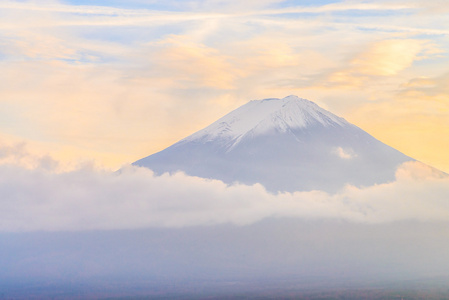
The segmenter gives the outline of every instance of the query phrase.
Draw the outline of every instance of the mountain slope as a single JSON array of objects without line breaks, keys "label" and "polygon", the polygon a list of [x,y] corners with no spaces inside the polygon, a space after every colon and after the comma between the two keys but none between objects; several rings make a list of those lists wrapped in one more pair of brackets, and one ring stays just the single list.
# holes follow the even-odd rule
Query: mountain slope
[{"label": "mountain slope", "polygon": [[236,109],[205,128],[191,135],[162,151],[142,159],[133,164],[150,168],[157,173],[172,172],[180,170],[190,175],[221,180],[227,183],[241,182],[247,184],[261,183],[270,191],[297,191],[317,189],[334,192],[346,185],[366,186],[393,181],[397,167],[402,163],[413,159],[388,146],[377,140],[367,133],[343,119],[327,111],[310,101],[293,96],[280,99],[254,100]]}]

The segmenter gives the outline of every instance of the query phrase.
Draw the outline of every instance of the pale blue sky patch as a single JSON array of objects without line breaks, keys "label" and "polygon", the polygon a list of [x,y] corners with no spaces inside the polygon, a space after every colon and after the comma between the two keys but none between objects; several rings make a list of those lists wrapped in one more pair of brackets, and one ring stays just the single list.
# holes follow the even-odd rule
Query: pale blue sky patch
[{"label": "pale blue sky patch", "polygon": [[176,11],[180,11],[182,10],[179,4],[176,3],[176,1],[164,1],[150,0],[146,1],[138,0],[92,0],[65,0],[62,2],[71,5],[85,5],[89,6],[92,5],[97,6],[114,7],[130,9],[145,9],[165,11],[165,10]]},{"label": "pale blue sky patch", "polygon": [[[332,12],[332,15],[338,18],[345,18],[349,19],[356,18],[374,18],[372,17],[389,19],[393,17],[412,15],[412,10],[408,9],[400,10],[394,10],[386,8],[384,9],[375,9],[369,10],[363,9],[353,9],[343,10]],[[363,21],[365,20],[360,20]]]},{"label": "pale blue sky patch", "polygon": [[142,27],[130,26],[104,27],[86,27],[81,29],[77,28],[73,29],[79,37],[89,40],[100,42],[111,42],[131,46],[134,44],[139,44],[152,41],[163,39],[165,36],[173,34],[178,35],[183,33],[185,29],[178,25],[168,24],[169,25],[155,27],[151,26],[143,28]]},{"label": "pale blue sky patch", "polygon": [[278,5],[281,7],[298,6],[318,6],[325,5],[329,4],[342,2],[343,1],[335,0],[287,0],[282,2]]}]

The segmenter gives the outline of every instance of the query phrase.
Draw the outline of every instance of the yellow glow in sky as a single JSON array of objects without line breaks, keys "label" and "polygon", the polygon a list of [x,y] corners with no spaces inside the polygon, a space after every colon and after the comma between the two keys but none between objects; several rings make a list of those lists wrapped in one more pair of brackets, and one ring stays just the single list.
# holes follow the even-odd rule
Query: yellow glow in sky
[{"label": "yellow glow in sky", "polygon": [[360,127],[382,141],[410,156],[449,173],[449,108],[448,31],[443,24],[449,24],[449,11],[433,9],[438,1],[415,1],[408,5],[401,1],[317,1],[311,6],[309,1],[167,1],[163,6],[139,1],[114,1],[114,7],[104,1],[19,1],[7,0],[0,3],[0,103],[0,149],[2,162],[14,162],[34,167],[42,158],[49,157],[59,162],[62,169],[87,161],[114,169],[160,150],[209,124],[225,114],[250,100],[274,97],[280,98],[292,94],[311,100]]}]

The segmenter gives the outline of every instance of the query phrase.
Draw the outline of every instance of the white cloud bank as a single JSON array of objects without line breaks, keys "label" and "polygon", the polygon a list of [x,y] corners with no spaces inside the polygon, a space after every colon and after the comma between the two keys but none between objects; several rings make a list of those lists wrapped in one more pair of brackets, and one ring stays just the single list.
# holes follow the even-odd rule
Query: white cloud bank
[{"label": "white cloud bank", "polygon": [[239,184],[228,186],[220,181],[203,179],[182,174],[155,176],[151,170],[135,167],[128,167],[119,172],[98,171],[88,168],[62,173],[57,173],[46,170],[31,170],[15,166],[0,165],[0,230],[9,232],[46,230],[50,231],[141,228],[154,227],[179,227],[230,223],[240,225],[250,224],[271,217],[294,217],[308,219],[338,219],[357,222],[372,223],[381,223],[405,220],[434,221],[449,221],[449,179],[432,169],[419,163],[406,163],[398,169],[396,182],[363,188],[349,186],[333,195],[320,191],[270,194],[259,184],[248,186]]}]

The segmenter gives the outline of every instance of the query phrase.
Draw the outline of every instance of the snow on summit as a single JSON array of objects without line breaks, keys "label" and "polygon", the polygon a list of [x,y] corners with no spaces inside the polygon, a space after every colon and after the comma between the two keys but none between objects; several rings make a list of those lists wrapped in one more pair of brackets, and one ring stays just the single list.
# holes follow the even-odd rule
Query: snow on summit
[{"label": "snow on summit", "polygon": [[347,121],[321,108],[311,101],[291,95],[281,99],[273,98],[261,100],[253,100],[231,112],[205,128],[186,138],[184,141],[189,141],[202,138],[206,138],[210,140],[217,138],[239,138],[249,133],[256,134],[262,134],[272,130],[277,130],[281,132],[285,132],[290,129],[300,128],[304,128],[310,125],[319,124],[326,126],[343,126],[349,124]]},{"label": "snow on summit", "polygon": [[228,184],[238,183],[251,184],[260,183],[270,192],[288,191],[323,190],[329,192],[335,192],[347,185],[364,186],[394,181],[397,168],[403,163],[413,159],[382,143],[361,129],[310,101],[296,96],[289,96],[281,99],[253,100],[231,112],[205,128],[185,138],[166,149],[135,162],[135,165],[151,168],[157,174],[168,172],[182,171],[189,175],[220,180]]}]

